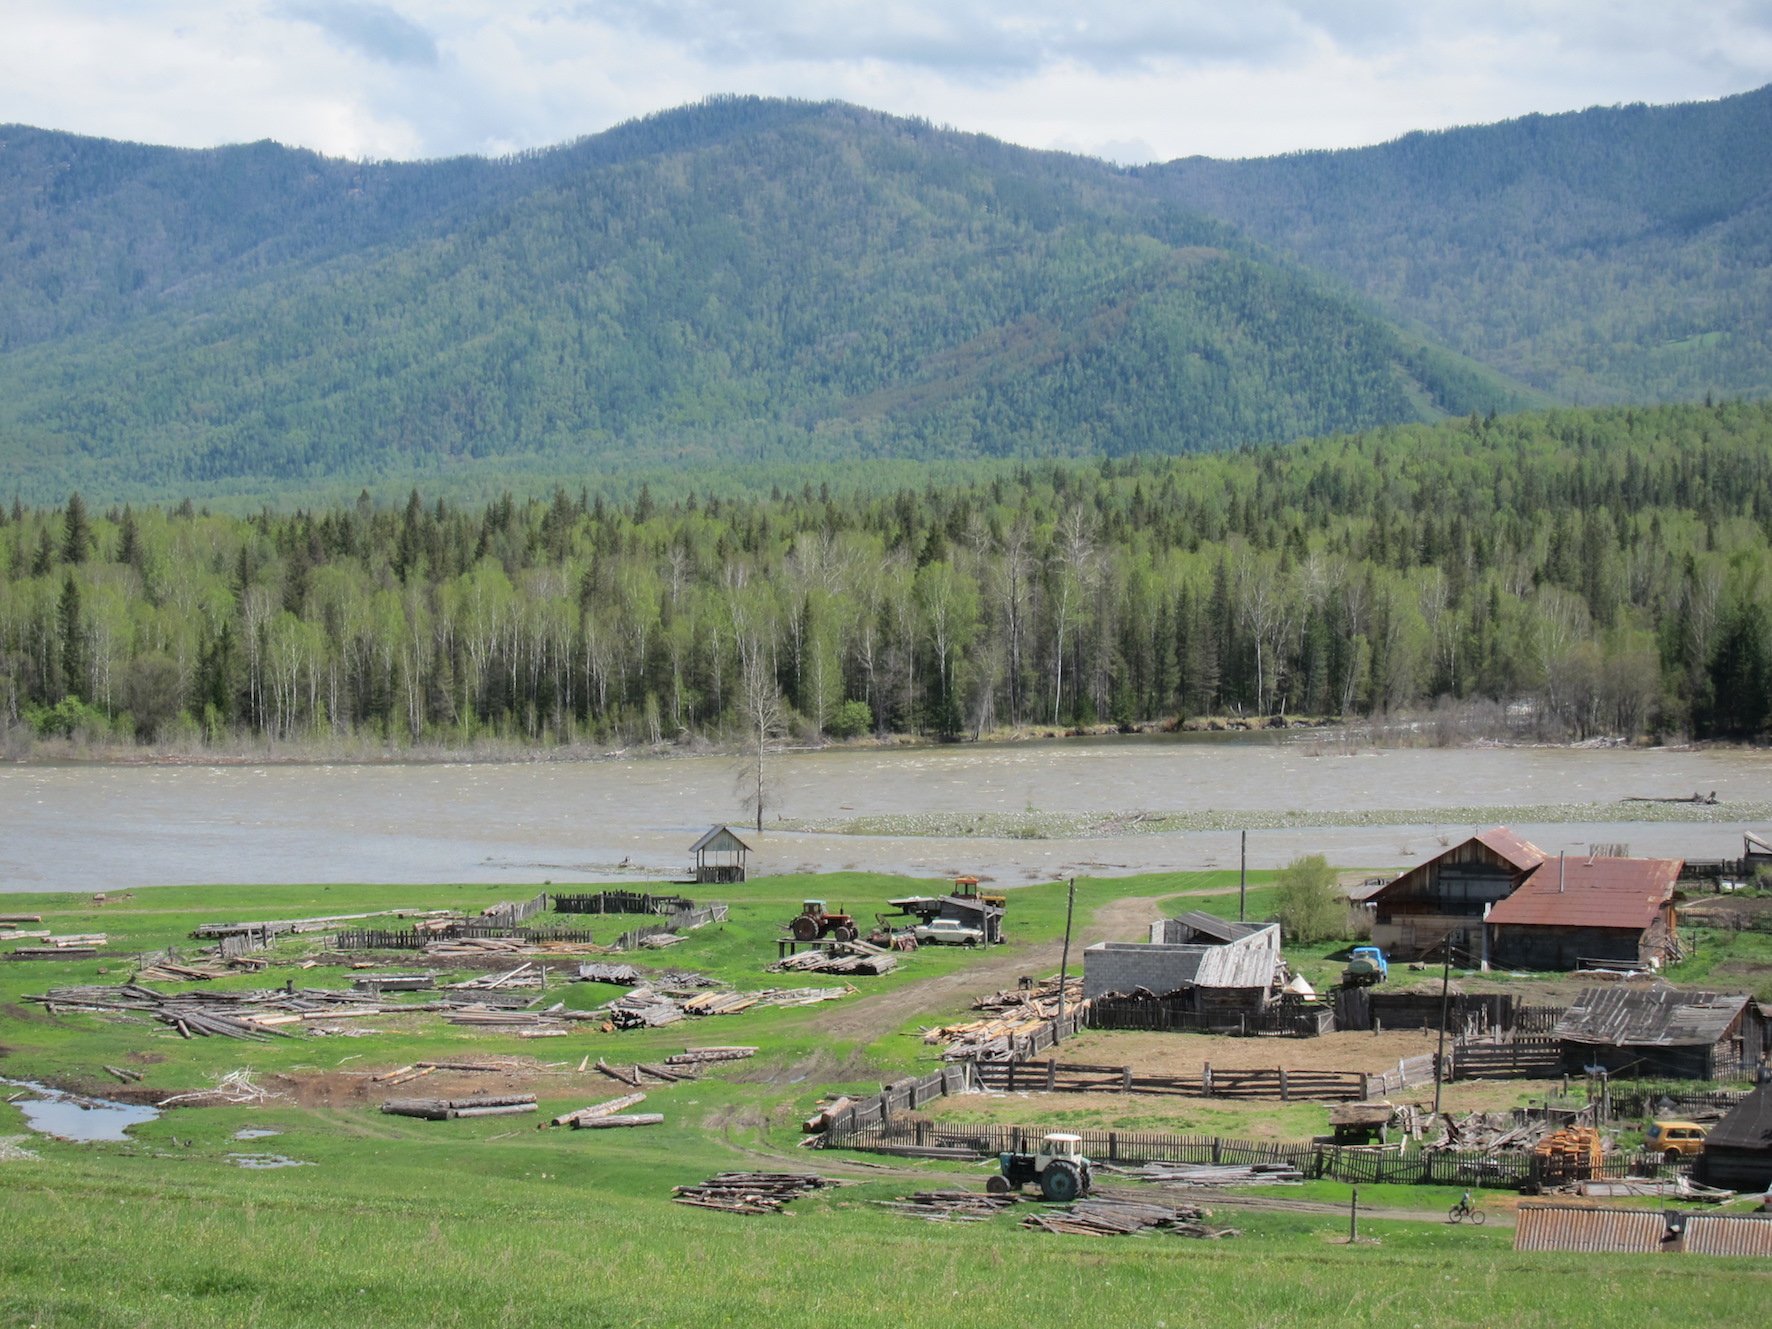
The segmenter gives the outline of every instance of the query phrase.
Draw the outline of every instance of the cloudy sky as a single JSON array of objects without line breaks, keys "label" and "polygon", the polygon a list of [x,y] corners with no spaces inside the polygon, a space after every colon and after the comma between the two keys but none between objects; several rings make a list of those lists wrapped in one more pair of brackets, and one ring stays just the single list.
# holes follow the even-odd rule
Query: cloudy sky
[{"label": "cloudy sky", "polygon": [[1382,141],[1410,130],[1631,101],[1658,103],[1716,97],[1772,83],[1772,0],[1097,0],[1089,5],[1040,0],[388,0],[7,0],[0,60],[0,121],[193,147],[267,138],[347,157],[400,158],[507,152],[566,140],[721,91],[841,99],[1046,148],[1063,148],[1134,162],[1197,154],[1239,156]]}]

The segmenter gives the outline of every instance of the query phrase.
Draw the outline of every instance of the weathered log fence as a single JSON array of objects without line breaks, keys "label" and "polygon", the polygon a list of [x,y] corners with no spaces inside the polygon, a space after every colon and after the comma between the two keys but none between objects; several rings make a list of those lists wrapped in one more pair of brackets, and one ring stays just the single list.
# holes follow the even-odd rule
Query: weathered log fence
[{"label": "weathered log fence", "polygon": [[553,909],[558,913],[611,914],[675,914],[695,909],[693,900],[676,895],[658,896],[636,892],[618,890],[592,893],[553,894]]}]

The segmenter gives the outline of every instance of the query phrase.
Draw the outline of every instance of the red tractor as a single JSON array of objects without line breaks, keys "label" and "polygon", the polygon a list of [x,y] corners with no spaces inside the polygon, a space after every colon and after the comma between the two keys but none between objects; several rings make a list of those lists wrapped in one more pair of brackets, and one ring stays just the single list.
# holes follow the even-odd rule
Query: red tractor
[{"label": "red tractor", "polygon": [[858,939],[859,930],[852,916],[841,912],[828,912],[824,900],[808,900],[803,903],[801,914],[792,920],[788,927],[795,940],[807,942],[828,937],[840,941],[848,942]]}]

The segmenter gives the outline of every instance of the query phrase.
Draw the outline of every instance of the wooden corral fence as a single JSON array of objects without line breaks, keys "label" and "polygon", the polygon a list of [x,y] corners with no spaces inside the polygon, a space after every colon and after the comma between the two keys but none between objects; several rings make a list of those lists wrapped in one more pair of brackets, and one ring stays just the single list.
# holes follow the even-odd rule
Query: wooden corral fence
[{"label": "wooden corral fence", "polygon": [[622,934],[613,944],[615,950],[629,950],[639,945],[646,937],[687,931],[713,922],[727,920],[730,906],[722,903],[715,903],[699,908],[692,908],[677,912],[661,923],[643,925]]},{"label": "wooden corral fence", "polygon": [[488,922],[508,927],[514,927],[548,908],[548,894],[543,892],[527,901],[502,903],[489,907],[481,916]]},{"label": "wooden corral fence", "polygon": [[953,1063],[921,1077],[903,1080],[884,1086],[879,1094],[855,1102],[832,1118],[825,1132],[825,1143],[835,1148],[834,1139],[892,1127],[894,1115],[915,1112],[927,1104],[947,1095],[964,1093],[978,1087],[973,1063]]},{"label": "wooden corral fence", "polygon": [[1025,1060],[976,1062],[978,1080],[985,1089],[1005,1091],[1092,1093],[1111,1092],[1190,1097],[1265,1099],[1283,1101],[1360,1101],[1431,1080],[1433,1057],[1429,1055],[1400,1061],[1396,1069],[1383,1072],[1297,1070],[1286,1069],[1215,1069],[1208,1063],[1197,1076],[1162,1076],[1137,1073],[1131,1066],[1118,1067]]},{"label": "wooden corral fence", "polygon": [[[1213,1165],[1282,1164],[1296,1168],[1308,1178],[1324,1178],[1354,1184],[1433,1184],[1531,1191],[1573,1180],[1670,1177],[1682,1169],[1653,1154],[1621,1155],[1583,1170],[1580,1178],[1561,1171],[1551,1175],[1541,1160],[1521,1151],[1476,1151],[1369,1149],[1317,1143],[1253,1142],[1206,1136],[1179,1136],[1148,1132],[1075,1129],[1085,1154],[1094,1161],[1130,1165],[1161,1163]],[[990,1124],[950,1124],[902,1116],[855,1128],[835,1126],[824,1135],[822,1147],[886,1153],[988,1158],[1004,1152],[1028,1152],[1040,1142],[1046,1128]]]},{"label": "wooden corral fence", "polygon": [[1613,1118],[1649,1118],[1659,1115],[1686,1115],[1696,1110],[1730,1111],[1747,1095],[1748,1089],[1701,1091],[1620,1090],[1614,1087],[1610,1094],[1610,1107]]},{"label": "wooden corral fence", "polygon": [[675,914],[695,909],[694,901],[677,895],[659,896],[636,892],[616,890],[593,893],[557,894],[552,896],[554,910],[559,913],[608,914]]},{"label": "wooden corral fence", "polygon": [[233,959],[267,947],[270,943],[269,935],[261,932],[240,932],[221,936],[216,949],[223,960]]},{"label": "wooden corral fence", "polygon": [[1560,1043],[1546,1036],[1516,1036],[1511,1038],[1461,1041],[1452,1049],[1448,1074],[1453,1080],[1555,1077],[1561,1073],[1562,1065]]},{"label": "wooden corral fence", "polygon": [[1312,1037],[1333,1031],[1336,1025],[1335,1011],[1327,1007],[1297,1008],[1277,1005],[1256,1013],[1200,1012],[1188,1008],[1182,1003],[1192,997],[1175,1000],[1153,996],[1105,996],[1092,999],[1087,1019],[1089,1028],[1115,1030],[1193,1031],[1240,1036],[1273,1035]]},{"label": "wooden corral fence", "polygon": [[466,938],[479,939],[506,939],[531,943],[562,942],[594,944],[595,938],[589,929],[560,928],[530,929],[475,921],[459,923],[440,931],[357,929],[341,931],[334,936],[333,948],[340,951],[363,950],[421,950],[431,942]]}]

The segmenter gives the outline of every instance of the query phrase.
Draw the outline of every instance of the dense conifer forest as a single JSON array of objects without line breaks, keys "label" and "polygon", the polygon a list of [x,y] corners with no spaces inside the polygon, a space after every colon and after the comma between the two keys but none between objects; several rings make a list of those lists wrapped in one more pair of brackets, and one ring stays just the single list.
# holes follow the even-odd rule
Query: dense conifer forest
[{"label": "dense conifer forest", "polygon": [[77,493],[57,506],[0,510],[0,723],[15,732],[184,742],[368,740],[396,747],[500,737],[530,743],[661,743],[763,732],[841,737],[887,730],[954,739],[1018,726],[1164,722],[1207,714],[1361,716],[1481,699],[1533,715],[1537,731],[1565,736],[1670,734],[1757,739],[1769,723],[1768,558],[1772,526],[1772,405],[1728,404],[1554,412],[1377,429],[1298,444],[1194,457],[1005,463],[967,483],[882,487],[857,467],[848,486],[750,496],[714,487],[612,503],[588,474],[577,488],[470,508],[414,491],[405,503],[230,516],[184,505],[91,509]]}]

